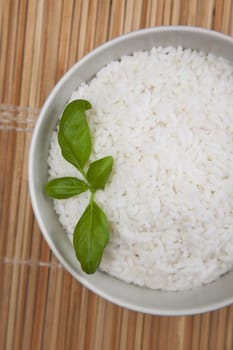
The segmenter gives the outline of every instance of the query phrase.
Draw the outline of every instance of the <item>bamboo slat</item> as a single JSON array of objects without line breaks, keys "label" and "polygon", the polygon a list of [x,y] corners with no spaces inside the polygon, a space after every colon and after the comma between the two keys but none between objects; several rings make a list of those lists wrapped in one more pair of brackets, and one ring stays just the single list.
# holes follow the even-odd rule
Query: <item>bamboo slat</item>
[{"label": "bamboo slat", "polygon": [[63,268],[51,252],[41,234],[32,211],[28,193],[27,176],[27,168],[28,154],[32,132],[40,109],[51,89],[58,80],[75,62],[92,49],[114,37],[141,28],[162,25],[190,25],[210,28],[233,36],[233,0],[55,0],[0,0],[0,249],[0,349],[6,350],[69,349],[133,350],[208,349],[233,350],[233,306],[201,315],[182,317],[159,317],[133,312],[114,305],[95,295],[82,286],[69,274]]}]

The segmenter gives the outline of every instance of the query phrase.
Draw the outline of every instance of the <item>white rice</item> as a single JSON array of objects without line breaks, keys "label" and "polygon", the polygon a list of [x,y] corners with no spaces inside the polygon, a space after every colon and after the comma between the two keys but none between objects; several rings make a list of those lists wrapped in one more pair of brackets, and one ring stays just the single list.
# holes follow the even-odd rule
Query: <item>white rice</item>
[{"label": "white rice", "polygon": [[[111,231],[110,241],[104,252],[100,269],[122,280],[155,289],[170,290],[182,290],[192,288],[212,281],[233,268],[233,64],[224,59],[187,49],[169,47],[165,48],[158,47],[148,52],[138,52],[131,56],[126,56],[100,70],[95,78],[87,84],[82,84],[70,99],[84,98],[91,102],[93,109],[87,113],[93,140],[93,160],[109,155],[114,157],[114,169],[105,190],[96,192],[96,201],[104,210],[109,220]],[[79,218],[88,202],[89,194],[85,193],[68,200],[55,200],[54,205],[60,220],[70,237]],[[50,179],[65,176],[80,176],[73,166],[63,160],[57,141],[57,135],[54,131],[48,162]]]}]

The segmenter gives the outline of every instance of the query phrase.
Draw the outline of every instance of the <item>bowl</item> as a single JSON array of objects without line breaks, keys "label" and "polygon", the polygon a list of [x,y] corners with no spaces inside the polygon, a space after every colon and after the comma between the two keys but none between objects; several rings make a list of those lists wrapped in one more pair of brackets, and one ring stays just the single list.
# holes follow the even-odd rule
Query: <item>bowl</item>
[{"label": "bowl", "polygon": [[98,70],[113,60],[117,60],[123,55],[140,50],[147,50],[155,46],[181,46],[207,52],[233,60],[233,38],[213,31],[193,27],[177,26],[166,26],[140,30],[121,36],[102,45],[88,54],[73,66],[62,78],[53,89],[42,108],[34,130],[30,147],[29,164],[29,188],[33,209],[43,235],[52,251],[64,267],[82,284],[98,295],[120,306],[136,311],[156,315],[184,315],[200,313],[214,310],[233,303],[233,271],[226,274],[210,284],[187,291],[169,292],[154,290],[126,283],[99,271],[92,275],[83,273],[78,262],[75,257],[73,246],[59,223],[57,215],[54,211],[52,201],[44,194],[44,187],[48,177],[48,167],[47,162],[51,133],[56,127],[58,119],[71,95],[81,82],[90,80]]}]

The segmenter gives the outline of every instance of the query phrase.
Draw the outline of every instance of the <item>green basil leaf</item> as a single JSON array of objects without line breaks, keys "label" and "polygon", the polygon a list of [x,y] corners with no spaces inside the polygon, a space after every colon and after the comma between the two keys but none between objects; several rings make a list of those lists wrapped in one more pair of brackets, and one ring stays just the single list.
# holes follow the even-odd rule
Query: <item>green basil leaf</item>
[{"label": "green basil leaf", "polygon": [[86,117],[85,111],[92,108],[91,104],[85,100],[74,100],[66,106],[64,111],[59,125],[58,138],[58,142],[61,148],[62,154],[64,158],[78,169],[83,174],[83,168],[90,156],[92,146],[91,141],[91,137],[89,127],[87,122]]},{"label": "green basil leaf", "polygon": [[90,202],[77,224],[74,231],[73,242],[75,250],[76,255],[81,265],[83,271],[89,274],[94,273],[97,269],[100,263],[103,253],[103,251],[109,239],[109,229],[107,219],[104,213],[100,207],[94,201],[90,201]]},{"label": "green basil leaf", "polygon": [[94,189],[104,189],[104,188],[112,170],[113,164],[113,159],[110,155],[106,157],[102,158],[90,164],[89,168],[87,172],[87,179]]},{"label": "green basil leaf", "polygon": [[53,198],[60,199],[66,199],[79,194],[88,190],[89,186],[85,182],[74,177],[63,177],[61,178],[53,179],[47,183],[45,189],[48,196]]}]

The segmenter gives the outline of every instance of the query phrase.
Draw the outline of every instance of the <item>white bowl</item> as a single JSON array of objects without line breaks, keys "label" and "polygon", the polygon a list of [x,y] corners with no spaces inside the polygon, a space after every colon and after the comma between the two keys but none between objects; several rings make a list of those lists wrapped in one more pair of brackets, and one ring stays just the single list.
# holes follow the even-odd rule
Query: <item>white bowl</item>
[{"label": "white bowl", "polygon": [[93,275],[87,275],[81,271],[80,266],[74,255],[74,250],[70,241],[59,223],[57,215],[54,211],[52,201],[44,194],[44,186],[47,181],[48,173],[47,159],[51,134],[58,122],[58,118],[72,93],[82,81],[87,81],[93,77],[99,69],[113,60],[119,59],[123,55],[140,50],[147,50],[154,46],[175,46],[180,45],[184,47],[215,53],[233,61],[233,38],[216,32],[192,27],[172,26],[170,27],[160,27],[141,30],[119,37],[97,48],[74,65],[57,84],[44,104],[35,127],[31,143],[29,161],[29,185],[32,205],[41,230],[50,248],[64,267],[82,284],[97,294],[116,304],[136,311],[158,315],[180,315],[200,313],[213,310],[233,303],[233,272],[228,273],[210,284],[192,290],[179,292],[168,292],[152,290],[123,282],[104,273],[98,271]]}]

